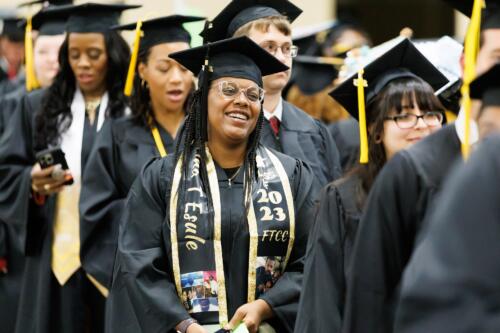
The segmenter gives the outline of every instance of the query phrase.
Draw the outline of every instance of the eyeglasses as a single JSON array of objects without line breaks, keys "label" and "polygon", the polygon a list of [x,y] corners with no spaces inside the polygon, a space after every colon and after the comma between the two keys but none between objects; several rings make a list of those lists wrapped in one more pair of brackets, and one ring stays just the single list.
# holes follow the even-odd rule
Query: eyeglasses
[{"label": "eyeglasses", "polygon": [[267,42],[269,43],[264,43],[260,45],[261,47],[274,56],[276,56],[278,49],[281,49],[282,54],[286,57],[290,57],[292,58],[297,56],[299,48],[297,46],[289,44],[285,44],[280,46],[272,42]]},{"label": "eyeglasses", "polygon": [[246,88],[242,88],[236,83],[232,81],[227,81],[225,80],[218,82],[217,87],[220,94],[224,99],[229,100],[233,100],[243,92],[249,102],[254,103],[260,103],[264,100],[265,90],[257,86],[251,86]]},{"label": "eyeglasses", "polygon": [[443,121],[443,113],[436,111],[431,111],[423,114],[424,115],[406,114],[402,114],[390,117],[385,117],[384,120],[391,120],[395,121],[398,127],[402,129],[409,129],[415,127],[417,124],[419,119],[422,119],[426,125],[433,127],[436,126],[441,125]]}]

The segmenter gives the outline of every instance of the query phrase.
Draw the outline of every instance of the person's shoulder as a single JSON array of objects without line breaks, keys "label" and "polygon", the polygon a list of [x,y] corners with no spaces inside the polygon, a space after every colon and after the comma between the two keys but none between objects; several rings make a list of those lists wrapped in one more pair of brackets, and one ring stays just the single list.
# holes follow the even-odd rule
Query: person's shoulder
[{"label": "person's shoulder", "polygon": [[[309,166],[304,162],[300,160],[287,155],[268,147],[265,147],[269,151],[278,158],[286,172],[289,177],[293,177],[297,172],[305,169],[312,172]],[[264,148],[264,146],[260,147]]]},{"label": "person's shoulder", "polygon": [[305,112],[296,106],[286,101],[283,101],[283,119],[287,119],[282,122],[290,129],[303,132],[318,132],[324,128],[326,131],[326,127],[319,121],[315,119]]}]

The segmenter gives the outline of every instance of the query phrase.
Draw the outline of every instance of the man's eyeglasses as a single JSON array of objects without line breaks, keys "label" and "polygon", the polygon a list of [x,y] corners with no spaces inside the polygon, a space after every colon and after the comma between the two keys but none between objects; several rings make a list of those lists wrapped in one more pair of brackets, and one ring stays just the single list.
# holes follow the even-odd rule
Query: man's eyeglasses
[{"label": "man's eyeglasses", "polygon": [[249,102],[254,103],[260,103],[263,101],[265,92],[264,89],[257,86],[252,86],[245,88],[241,88],[236,82],[223,80],[217,83],[217,87],[220,94],[224,99],[229,100],[233,100],[243,92]]},{"label": "man's eyeglasses", "polygon": [[433,127],[436,126],[441,125],[443,121],[443,113],[436,111],[431,111],[423,114],[424,115],[406,114],[402,114],[390,117],[385,117],[384,120],[391,120],[395,121],[398,127],[402,129],[409,129],[415,127],[417,124],[419,119],[422,119],[426,125]]},{"label": "man's eyeglasses", "polygon": [[260,45],[261,47],[271,54],[275,56],[277,55],[278,49],[280,49],[282,53],[285,57],[290,57],[292,58],[297,56],[298,52],[298,47],[294,45],[289,44],[285,44],[280,46],[275,43],[271,42],[267,42]]}]

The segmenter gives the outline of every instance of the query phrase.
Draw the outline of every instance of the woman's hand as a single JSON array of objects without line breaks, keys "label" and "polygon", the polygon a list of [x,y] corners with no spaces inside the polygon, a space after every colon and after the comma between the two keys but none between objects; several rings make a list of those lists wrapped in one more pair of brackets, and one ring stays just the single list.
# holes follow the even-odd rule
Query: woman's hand
[{"label": "woman's hand", "polygon": [[207,332],[202,326],[197,323],[192,323],[194,324],[189,325],[186,331],[186,333],[207,333]]},{"label": "woman's hand", "polygon": [[263,300],[259,299],[250,303],[248,303],[238,308],[236,312],[228,324],[224,329],[233,330],[242,322],[246,325],[247,328],[250,333],[256,333],[262,321],[264,321],[274,316],[273,312],[271,308],[268,303]]},{"label": "woman's hand", "polygon": [[31,186],[33,191],[39,194],[44,195],[49,195],[60,192],[63,188],[64,184],[67,180],[67,175],[72,176],[68,170],[61,170],[61,165],[55,165],[45,169],[41,169],[40,165],[37,162],[33,167],[31,171],[31,178],[32,182]]}]

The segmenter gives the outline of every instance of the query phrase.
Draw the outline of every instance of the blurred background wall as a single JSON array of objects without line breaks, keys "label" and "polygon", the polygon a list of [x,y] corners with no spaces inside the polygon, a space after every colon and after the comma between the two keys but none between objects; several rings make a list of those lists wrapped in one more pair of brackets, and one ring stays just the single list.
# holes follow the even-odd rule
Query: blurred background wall
[{"label": "blurred background wall", "polygon": [[[371,35],[375,44],[396,36],[402,28],[407,26],[413,29],[415,38],[429,38],[438,37],[446,34],[456,36],[460,41],[463,37],[467,24],[467,20],[463,15],[456,13],[440,0],[292,0],[305,11],[294,24],[294,27],[299,28],[337,18],[355,20],[365,28]],[[143,8],[125,13],[122,20],[126,22],[133,21],[140,17],[154,17],[176,13],[208,16],[212,18],[224,7],[228,0],[115,0],[92,0],[96,2],[109,3],[118,2],[142,4]],[[0,0],[0,9],[14,9],[22,0]],[[86,2],[81,0],[75,0],[76,3]]]}]

